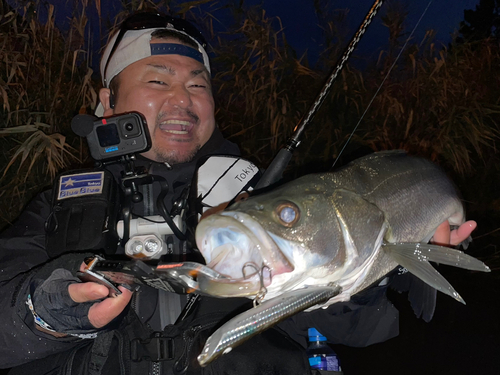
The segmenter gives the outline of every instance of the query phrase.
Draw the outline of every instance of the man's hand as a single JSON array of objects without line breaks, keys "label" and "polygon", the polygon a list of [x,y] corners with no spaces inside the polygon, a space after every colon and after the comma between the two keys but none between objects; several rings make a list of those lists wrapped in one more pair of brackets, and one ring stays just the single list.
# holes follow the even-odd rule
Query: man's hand
[{"label": "man's hand", "polygon": [[471,234],[473,230],[477,227],[477,223],[474,221],[468,221],[463,224],[457,229],[451,231],[448,221],[446,221],[439,225],[431,241],[433,243],[444,246],[448,246],[450,245],[455,246],[459,244],[468,238]]},{"label": "man's hand", "polygon": [[74,302],[80,303],[91,302],[96,300],[105,299],[92,305],[88,312],[88,318],[91,324],[96,328],[101,328],[108,324],[122,312],[129,302],[132,296],[132,292],[120,286],[119,288],[122,294],[112,297],[104,298],[107,297],[109,292],[108,288],[103,285],[92,282],[87,282],[85,283],[75,283],[68,286],[68,291],[71,298]]},{"label": "man's hand", "polygon": [[35,279],[31,285],[31,296],[34,312],[57,333],[46,332],[56,337],[61,337],[61,334],[74,334],[79,335],[93,333],[104,327],[121,314],[131,299],[132,292],[122,287],[118,287],[123,294],[113,297],[109,297],[109,289],[103,285],[93,282],[82,282],[66,269],[58,268],[53,271],[47,279]]}]

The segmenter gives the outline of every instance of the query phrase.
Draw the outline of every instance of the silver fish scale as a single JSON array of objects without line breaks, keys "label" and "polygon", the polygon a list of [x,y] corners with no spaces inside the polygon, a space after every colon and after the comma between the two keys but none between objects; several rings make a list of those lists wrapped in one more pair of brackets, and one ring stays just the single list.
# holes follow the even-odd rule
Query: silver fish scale
[{"label": "silver fish scale", "polygon": [[[325,179],[336,189],[341,188],[354,191],[368,201],[374,204],[383,212],[391,228],[390,238],[386,238],[391,242],[426,242],[431,238],[426,236],[445,219],[449,219],[453,215],[461,220],[450,224],[459,225],[463,222],[463,209],[456,189],[452,182],[446,178],[441,168],[424,159],[411,157],[400,151],[386,151],[370,155],[355,161],[336,173],[325,175]],[[422,204],[422,197],[431,203]]]}]

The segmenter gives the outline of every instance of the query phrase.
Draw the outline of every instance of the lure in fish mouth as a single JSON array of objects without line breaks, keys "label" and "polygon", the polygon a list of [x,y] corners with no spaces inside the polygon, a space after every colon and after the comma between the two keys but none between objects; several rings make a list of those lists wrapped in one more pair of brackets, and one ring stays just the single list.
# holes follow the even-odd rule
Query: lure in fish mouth
[{"label": "lure in fish mouth", "polygon": [[[227,211],[209,216],[199,222],[196,232],[196,242],[209,267],[226,276],[218,279],[198,278],[200,291],[219,297],[242,296],[252,297],[266,289],[264,303],[252,311],[247,321],[254,321],[256,316],[265,315],[266,327],[277,322],[274,313],[266,315],[268,306],[285,295],[293,305],[299,297],[321,292],[332,293],[331,285],[336,291],[312,304],[302,304],[289,314],[346,300],[351,296],[377,282],[399,264],[429,285],[463,302],[462,298],[428,261],[479,271],[490,271],[485,264],[457,250],[427,244],[440,224],[447,221],[452,225],[460,225],[465,222],[463,207],[453,184],[439,168],[427,160],[408,156],[405,152],[391,151],[377,153],[356,160],[336,172],[305,176],[273,190],[236,203]],[[230,325],[214,335],[221,340],[209,340],[199,360],[206,364],[235,345],[230,333],[237,328]],[[260,331],[249,325],[236,341],[240,342]]]},{"label": "lure in fish mouth", "polygon": [[[199,249],[204,255],[208,266],[228,278],[214,286],[218,289],[211,292],[222,297],[241,296],[246,295],[250,296],[258,293],[262,287],[269,286],[274,275],[291,272],[293,268],[286,256],[281,250],[278,245],[259,223],[243,212],[236,212],[228,211],[201,221],[199,231],[204,233],[203,238],[198,244]],[[200,288],[210,295],[211,289],[207,284],[210,280],[200,279]]]}]

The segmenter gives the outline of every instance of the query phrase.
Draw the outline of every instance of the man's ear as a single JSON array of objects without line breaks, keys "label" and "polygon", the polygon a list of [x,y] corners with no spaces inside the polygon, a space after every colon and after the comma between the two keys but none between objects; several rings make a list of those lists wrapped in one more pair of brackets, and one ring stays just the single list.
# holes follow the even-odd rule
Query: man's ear
[{"label": "man's ear", "polygon": [[107,88],[101,88],[99,92],[99,96],[101,104],[103,105],[104,111],[103,117],[105,117],[110,116],[114,114],[114,109],[111,107],[110,102],[111,91]]}]

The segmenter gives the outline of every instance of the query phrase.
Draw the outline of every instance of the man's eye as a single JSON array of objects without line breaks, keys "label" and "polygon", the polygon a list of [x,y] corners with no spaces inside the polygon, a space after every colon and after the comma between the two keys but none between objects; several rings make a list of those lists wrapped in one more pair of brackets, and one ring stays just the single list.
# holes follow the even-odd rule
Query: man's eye
[{"label": "man's eye", "polygon": [[191,87],[196,88],[206,88],[206,85],[197,84],[193,84],[192,86],[191,84]]},{"label": "man's eye", "polygon": [[148,82],[161,85],[166,85],[166,83],[162,81],[153,80]]}]

